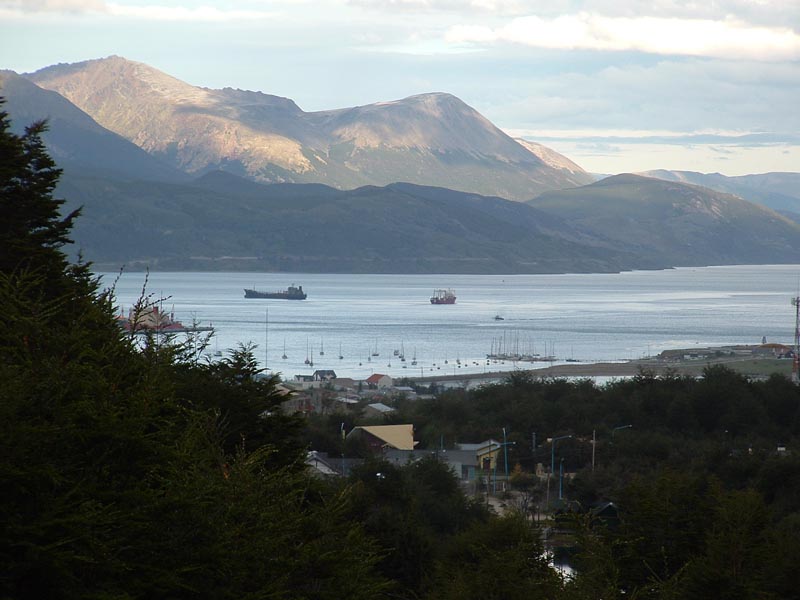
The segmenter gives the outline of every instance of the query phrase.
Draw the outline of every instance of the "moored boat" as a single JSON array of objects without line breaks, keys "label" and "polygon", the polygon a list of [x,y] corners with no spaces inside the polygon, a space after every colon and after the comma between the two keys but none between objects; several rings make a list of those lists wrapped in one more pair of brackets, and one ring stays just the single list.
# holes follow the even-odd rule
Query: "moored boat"
[{"label": "moored boat", "polygon": [[188,326],[175,319],[174,314],[165,312],[157,305],[142,307],[132,307],[127,317],[120,315],[115,318],[124,331],[140,334],[152,333],[161,334],[187,333],[214,331],[211,326],[202,326],[195,324]]},{"label": "moored boat", "polygon": [[441,304],[455,304],[456,299],[456,295],[452,289],[434,289],[433,295],[430,299],[430,303],[438,305]]}]

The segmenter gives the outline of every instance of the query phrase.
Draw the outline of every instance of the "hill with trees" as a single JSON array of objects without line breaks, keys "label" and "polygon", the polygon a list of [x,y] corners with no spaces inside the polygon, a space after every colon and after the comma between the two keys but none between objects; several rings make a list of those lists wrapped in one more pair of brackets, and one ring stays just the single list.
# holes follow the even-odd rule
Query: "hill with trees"
[{"label": "hill with trees", "polygon": [[739,197],[694,185],[623,173],[580,188],[545,193],[530,201],[530,205],[565,220],[575,227],[613,242],[620,243],[641,256],[656,257],[674,266],[787,263],[797,261],[800,253],[800,225],[766,207],[746,201]]}]

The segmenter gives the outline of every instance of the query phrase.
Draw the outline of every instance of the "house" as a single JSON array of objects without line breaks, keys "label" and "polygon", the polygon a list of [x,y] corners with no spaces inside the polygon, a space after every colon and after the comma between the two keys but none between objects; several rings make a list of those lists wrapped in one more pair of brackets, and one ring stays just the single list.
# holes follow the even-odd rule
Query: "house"
[{"label": "house", "polygon": [[410,400],[414,400],[418,398],[416,392],[413,388],[406,386],[394,386],[393,391],[396,396],[404,397]]},{"label": "house", "polygon": [[379,402],[367,404],[363,412],[365,418],[384,418],[395,412],[396,409]]},{"label": "house", "polygon": [[336,375],[335,371],[331,370],[316,370],[312,376],[313,381],[318,381],[331,382],[336,379]]},{"label": "house", "polygon": [[293,395],[280,404],[282,412],[290,414],[295,413],[308,414],[321,412],[322,408],[322,404],[320,398],[306,393],[302,393]]},{"label": "house", "polygon": [[793,357],[793,349],[789,346],[777,343],[766,343],[753,348],[753,356],[762,356],[782,358],[787,357]]},{"label": "house", "polygon": [[334,389],[343,390],[357,390],[359,383],[354,380],[355,379],[350,378],[336,377],[332,382]]},{"label": "house", "polygon": [[405,466],[416,462],[427,456],[435,455],[435,452],[428,450],[408,450],[386,449],[383,453],[383,459],[390,463],[399,467]]},{"label": "house", "polygon": [[479,461],[474,450],[467,450],[451,449],[441,451],[437,454],[438,459],[448,465],[456,476],[461,480],[465,482],[471,482],[477,478]]},{"label": "house", "polygon": [[326,477],[335,476],[349,476],[353,468],[364,463],[363,459],[330,457],[328,453],[313,451],[308,451],[305,461],[307,467],[313,474]]},{"label": "house", "polygon": [[409,450],[413,450],[418,442],[413,440],[414,432],[413,424],[403,424],[401,425],[365,426],[358,426],[354,428],[347,434],[347,438],[362,438],[370,449],[375,453],[381,453],[386,449]]},{"label": "house", "polygon": [[608,526],[617,526],[619,523],[619,511],[617,506],[612,502],[603,502],[592,507],[589,511],[592,518],[593,522],[598,521]]},{"label": "house", "polygon": [[365,380],[369,387],[372,388],[382,389],[391,388],[393,384],[392,378],[388,375],[375,373],[373,374]]},{"label": "house", "polygon": [[485,473],[493,471],[497,468],[497,459],[502,445],[496,440],[491,439],[478,443],[464,443],[456,444],[456,450],[459,450],[474,453],[476,469]]}]

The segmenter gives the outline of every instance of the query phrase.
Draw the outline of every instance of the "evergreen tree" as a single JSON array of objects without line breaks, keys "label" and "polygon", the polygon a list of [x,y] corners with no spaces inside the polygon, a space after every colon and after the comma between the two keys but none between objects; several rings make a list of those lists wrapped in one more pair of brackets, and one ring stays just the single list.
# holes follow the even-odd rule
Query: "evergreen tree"
[{"label": "evergreen tree", "polygon": [[[0,113],[0,209],[3,215],[0,237],[0,516],[0,598],[339,598],[377,598],[386,584],[375,572],[376,548],[359,527],[340,517],[348,499],[288,466],[303,463],[303,448],[292,441],[292,420],[246,424],[247,416],[258,418],[273,405],[275,380],[257,383],[246,352],[217,368],[199,365],[172,344],[152,344],[142,350],[115,324],[112,295],[101,292],[87,265],[71,265],[61,252],[76,213],[60,217],[62,202],[51,197],[59,173],[40,143],[41,123],[20,136],[10,133],[7,115]],[[248,443],[231,441],[242,433]]]}]

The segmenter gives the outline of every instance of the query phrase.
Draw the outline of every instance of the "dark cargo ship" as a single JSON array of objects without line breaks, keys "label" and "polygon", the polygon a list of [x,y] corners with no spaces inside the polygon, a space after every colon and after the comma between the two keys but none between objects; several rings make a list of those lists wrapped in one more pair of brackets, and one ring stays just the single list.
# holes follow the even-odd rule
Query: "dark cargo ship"
[{"label": "dark cargo ship", "polygon": [[303,300],[307,298],[307,294],[303,290],[302,286],[297,286],[291,285],[286,291],[270,292],[263,292],[252,289],[245,288],[245,298],[272,299]]}]

